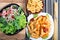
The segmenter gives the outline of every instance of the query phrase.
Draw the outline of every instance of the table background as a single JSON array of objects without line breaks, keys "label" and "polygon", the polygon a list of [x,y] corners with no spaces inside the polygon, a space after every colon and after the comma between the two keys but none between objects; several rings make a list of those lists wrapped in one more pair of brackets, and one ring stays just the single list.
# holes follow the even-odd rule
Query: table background
[{"label": "table background", "polygon": [[59,19],[58,23],[59,21],[58,26],[58,40],[60,40],[60,0],[58,0],[58,5],[59,9],[58,14],[59,12],[58,18],[59,16],[58,21]]},{"label": "table background", "polygon": [[[4,34],[1,32],[0,33],[0,40],[24,40],[25,36],[25,28],[23,31],[17,34],[12,36],[8,36]],[[6,5],[10,3],[16,3],[20,5],[20,7],[21,5],[23,9],[26,14],[26,0],[0,0],[0,9],[4,7]],[[53,4],[54,0],[44,0],[44,10],[43,11],[48,13],[52,15],[53,16],[54,15],[53,12]],[[48,40],[53,40],[54,38],[53,37],[50,39]],[[59,19],[60,21],[60,16]],[[58,35],[60,32],[60,30],[59,32]],[[59,25],[60,26],[60,22]],[[59,37],[58,39],[60,39]],[[59,6],[60,6],[60,5],[59,4]],[[60,8],[59,7],[59,9],[60,9]],[[60,35],[59,36],[60,38]],[[60,28],[60,27],[59,27],[59,28]]]}]

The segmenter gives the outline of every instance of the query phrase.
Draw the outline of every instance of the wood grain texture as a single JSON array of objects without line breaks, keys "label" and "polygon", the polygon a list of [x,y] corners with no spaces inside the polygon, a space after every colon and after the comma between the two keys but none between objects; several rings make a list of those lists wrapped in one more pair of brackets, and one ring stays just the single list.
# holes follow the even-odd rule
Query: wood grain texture
[{"label": "wood grain texture", "polygon": [[4,34],[5,33],[0,32],[0,40],[24,40],[25,36],[24,30],[18,33],[19,34],[9,36]]},{"label": "wood grain texture", "polygon": [[58,40],[58,3],[56,1],[54,4],[54,40]]},{"label": "wood grain texture", "polygon": [[26,0],[0,0],[0,3],[4,2],[5,3],[22,3],[23,2],[24,4]]},{"label": "wood grain texture", "polygon": [[[1,32],[0,33],[0,40],[24,40],[25,36],[25,28],[24,30],[15,35],[11,36],[8,36]],[[11,3],[16,3],[22,7],[25,13],[26,13],[26,0],[0,0],[0,9],[7,5]],[[54,8],[55,8],[54,11],[54,26],[55,24],[54,31],[54,35],[53,39],[56,40],[58,40],[58,8],[57,10],[58,6],[57,8],[58,5],[53,4],[55,5]]]},{"label": "wood grain texture", "polygon": [[5,2],[6,3],[11,3],[13,1],[11,0],[0,0],[0,3],[4,2],[3,3]]}]

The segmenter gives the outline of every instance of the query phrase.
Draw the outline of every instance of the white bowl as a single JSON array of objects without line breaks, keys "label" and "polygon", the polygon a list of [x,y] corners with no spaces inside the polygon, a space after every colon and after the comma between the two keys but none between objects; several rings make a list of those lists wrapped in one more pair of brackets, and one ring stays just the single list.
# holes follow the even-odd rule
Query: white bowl
[{"label": "white bowl", "polygon": [[[38,14],[38,16],[42,16],[40,15],[46,16],[46,14],[50,15],[49,16],[49,20],[51,21],[50,32],[47,38],[45,39],[47,40],[51,38],[54,32],[54,24],[53,19],[51,15],[47,13],[41,12],[41,13]],[[31,14],[27,17],[28,21],[29,23],[30,21],[30,19],[34,17],[32,16],[35,14]],[[36,39],[31,37],[30,38],[30,39],[35,40],[42,40],[44,38],[40,38],[42,37]],[[28,29],[26,27],[26,32],[28,35]]]}]

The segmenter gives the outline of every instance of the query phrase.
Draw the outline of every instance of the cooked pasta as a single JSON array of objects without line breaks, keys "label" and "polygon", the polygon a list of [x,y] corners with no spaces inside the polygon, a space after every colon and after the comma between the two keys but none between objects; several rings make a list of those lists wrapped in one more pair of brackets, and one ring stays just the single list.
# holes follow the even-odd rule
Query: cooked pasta
[{"label": "cooked pasta", "polygon": [[40,37],[44,38],[49,35],[50,26],[50,22],[48,17],[46,16],[40,16],[36,18],[33,18],[30,20],[30,24],[28,26],[28,30],[31,35],[31,37],[35,38],[39,38]]},{"label": "cooked pasta", "polygon": [[43,5],[42,0],[28,0],[27,5],[27,10],[31,11],[33,13],[41,11],[43,9]]}]

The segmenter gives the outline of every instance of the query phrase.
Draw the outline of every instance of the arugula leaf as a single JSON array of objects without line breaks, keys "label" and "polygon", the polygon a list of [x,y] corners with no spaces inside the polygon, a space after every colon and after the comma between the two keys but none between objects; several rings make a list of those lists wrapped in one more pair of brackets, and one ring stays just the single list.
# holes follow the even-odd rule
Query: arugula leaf
[{"label": "arugula leaf", "polygon": [[30,33],[28,31],[27,37],[30,38]]},{"label": "arugula leaf", "polygon": [[18,9],[19,14],[20,12],[21,14],[22,9],[20,6]]},{"label": "arugula leaf", "polygon": [[6,19],[2,17],[0,17],[0,23],[2,23],[6,22]]},{"label": "arugula leaf", "polygon": [[45,15],[49,17],[49,14],[48,13]]},{"label": "arugula leaf", "polygon": [[20,29],[25,28],[26,24],[26,18],[23,12],[20,12],[22,13],[18,16],[15,16],[15,20],[16,18],[15,23],[16,21],[15,26],[18,28],[16,29]]},{"label": "arugula leaf", "polygon": [[17,5],[13,5],[13,9],[18,9],[18,6]]},{"label": "arugula leaf", "polygon": [[31,22],[27,22],[28,26],[30,23]]},{"label": "arugula leaf", "polygon": [[2,22],[1,24],[0,22],[0,29],[3,25]]},{"label": "arugula leaf", "polygon": [[33,16],[35,19],[38,15],[39,14],[34,14]]},{"label": "arugula leaf", "polygon": [[45,40],[47,39],[43,39],[41,40]]},{"label": "arugula leaf", "polygon": [[8,8],[5,9],[6,11],[10,9]]},{"label": "arugula leaf", "polygon": [[15,20],[15,25],[17,29],[18,30],[22,28],[20,27],[19,26],[17,22],[17,20]]}]

